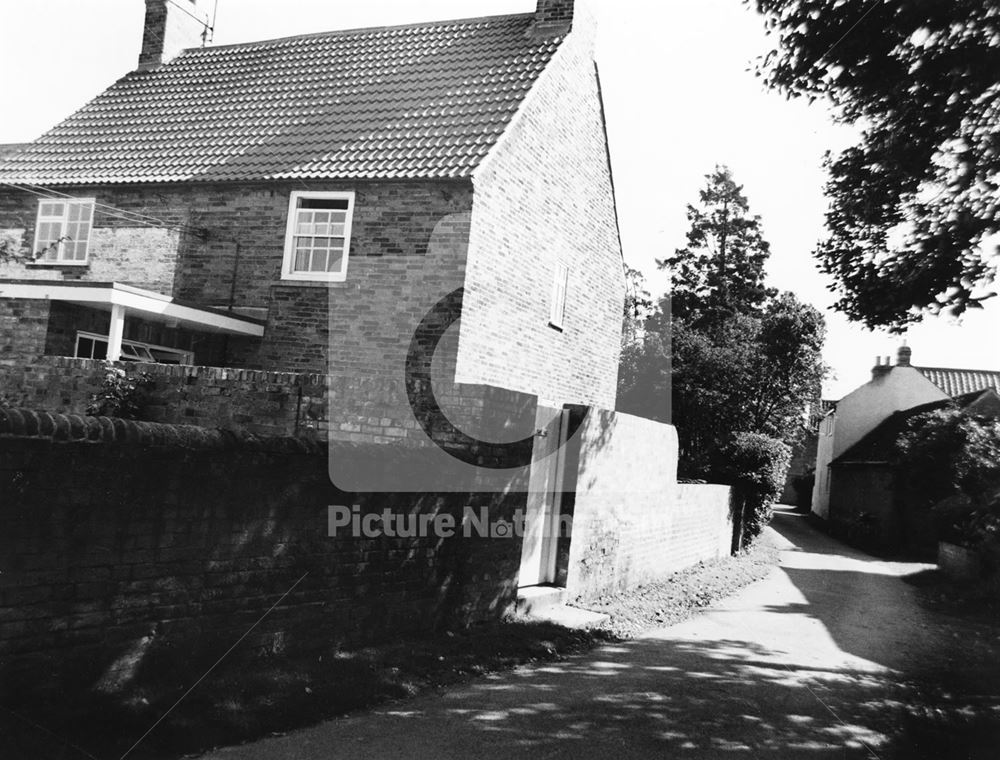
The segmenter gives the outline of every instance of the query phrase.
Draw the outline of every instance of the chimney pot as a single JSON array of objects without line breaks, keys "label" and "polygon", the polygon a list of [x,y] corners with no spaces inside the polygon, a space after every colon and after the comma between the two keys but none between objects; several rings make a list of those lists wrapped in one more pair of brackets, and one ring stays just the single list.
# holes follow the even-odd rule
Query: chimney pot
[{"label": "chimney pot", "polygon": [[187,48],[204,46],[207,29],[207,21],[202,21],[202,16],[199,12],[197,0],[145,0],[145,17],[142,44],[137,68],[142,71],[154,68],[171,60]]}]

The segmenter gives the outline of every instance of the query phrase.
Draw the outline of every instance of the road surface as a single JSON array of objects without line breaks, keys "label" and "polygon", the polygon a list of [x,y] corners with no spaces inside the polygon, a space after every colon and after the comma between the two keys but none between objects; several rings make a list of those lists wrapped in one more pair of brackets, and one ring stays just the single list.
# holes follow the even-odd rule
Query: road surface
[{"label": "road surface", "polygon": [[[812,529],[803,517],[789,511],[778,513],[768,537],[781,547],[781,565],[770,576],[686,622],[650,632],[631,642],[606,646],[567,661],[520,668],[454,688],[247,745],[217,750],[204,757],[210,760],[445,758],[613,758],[617,760],[658,757],[839,758],[1000,757],[1000,745],[989,727],[984,735],[974,715],[998,709],[997,661],[1000,650],[995,635],[925,609],[916,601],[917,588],[901,579],[927,569],[929,565],[881,561],[852,550]],[[955,714],[970,725],[954,727]]]}]

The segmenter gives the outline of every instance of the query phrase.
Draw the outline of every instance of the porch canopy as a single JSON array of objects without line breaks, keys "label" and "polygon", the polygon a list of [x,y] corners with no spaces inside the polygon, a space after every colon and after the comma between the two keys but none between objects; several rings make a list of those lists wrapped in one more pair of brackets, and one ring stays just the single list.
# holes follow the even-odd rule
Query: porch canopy
[{"label": "porch canopy", "polygon": [[198,331],[257,337],[263,337],[265,322],[227,311],[186,304],[166,295],[114,282],[34,280],[0,280],[0,298],[62,301],[111,312],[107,357],[111,361],[120,360],[125,316],[130,313],[151,321],[169,323]]}]

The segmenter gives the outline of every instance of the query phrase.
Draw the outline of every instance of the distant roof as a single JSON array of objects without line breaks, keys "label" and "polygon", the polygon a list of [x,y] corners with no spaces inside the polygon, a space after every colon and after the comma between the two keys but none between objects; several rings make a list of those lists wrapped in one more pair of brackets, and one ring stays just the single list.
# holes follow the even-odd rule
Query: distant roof
[{"label": "distant roof", "polygon": [[986,396],[992,396],[991,404],[1000,411],[1000,397],[994,389],[990,388],[924,404],[894,413],[833,460],[831,464],[866,463],[884,463],[890,460],[896,440],[906,428],[910,420],[920,414],[956,405],[960,410],[978,402],[987,401]]},{"label": "distant roof", "polygon": [[332,32],[226,46],[190,49],[156,69],[128,74],[72,116],[15,155],[0,161],[0,182],[43,185],[316,178],[467,178],[496,142],[564,36],[534,37],[529,34],[533,13],[444,22]]},{"label": "distant roof", "polygon": [[941,368],[914,367],[923,375],[948,395],[953,397],[988,388],[992,388],[1000,392],[1000,371]]}]

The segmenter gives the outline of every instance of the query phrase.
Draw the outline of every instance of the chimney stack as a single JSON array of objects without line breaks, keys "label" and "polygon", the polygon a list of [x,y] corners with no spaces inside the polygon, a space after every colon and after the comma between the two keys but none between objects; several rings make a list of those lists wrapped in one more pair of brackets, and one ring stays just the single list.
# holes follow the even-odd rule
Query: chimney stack
[{"label": "chimney stack", "polygon": [[875,360],[875,364],[872,368],[871,372],[873,381],[885,375],[891,371],[892,367],[889,362],[889,357],[885,357],[885,364],[882,363],[882,357],[876,355]]},{"label": "chimney stack", "polygon": [[566,33],[571,29],[574,15],[574,0],[537,0],[534,23],[532,33],[536,36],[558,36]]},{"label": "chimney stack", "polygon": [[912,352],[910,348],[904,344],[898,349],[896,365],[902,367],[907,367],[911,366],[911,358]]},{"label": "chimney stack", "polygon": [[204,46],[209,28],[207,19],[203,20],[204,14],[199,13],[197,0],[145,0],[145,19],[142,45],[137,69],[143,71],[155,68],[175,57],[186,48]]}]

